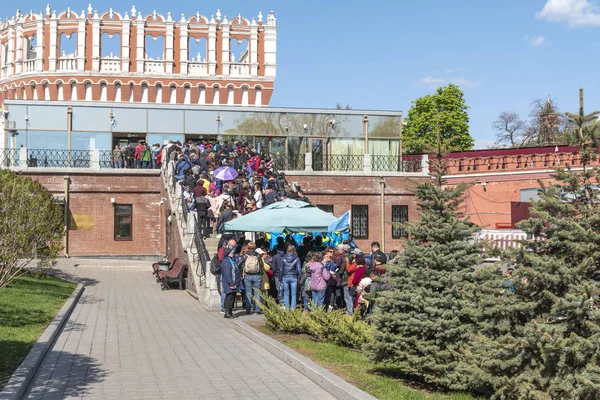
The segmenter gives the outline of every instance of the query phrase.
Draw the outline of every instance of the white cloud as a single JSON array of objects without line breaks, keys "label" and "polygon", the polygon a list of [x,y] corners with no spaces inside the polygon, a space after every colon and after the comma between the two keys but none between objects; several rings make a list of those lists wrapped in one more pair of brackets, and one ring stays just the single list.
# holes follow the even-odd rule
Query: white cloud
[{"label": "white cloud", "polygon": [[539,47],[546,43],[545,38],[542,36],[532,36],[526,35],[525,38],[526,41],[530,44],[535,47]]},{"label": "white cloud", "polygon": [[551,22],[567,23],[570,27],[595,26],[600,26],[600,8],[596,2],[589,0],[548,0],[542,9],[536,14],[536,18],[545,20]]},{"label": "white cloud", "polygon": [[421,79],[420,82],[422,84],[428,85],[432,88],[436,88],[440,86],[446,85],[450,83],[463,87],[472,88],[476,86],[475,82],[464,77],[453,77],[448,79],[428,76]]},{"label": "white cloud", "polygon": [[431,85],[443,85],[447,83],[447,82],[445,79],[441,78],[435,78],[431,76],[429,76],[422,78],[420,81],[421,83]]},{"label": "white cloud", "polygon": [[476,83],[473,81],[465,78],[461,76],[462,77],[455,77],[450,79],[450,83],[456,84],[457,85],[472,88],[476,86]]}]

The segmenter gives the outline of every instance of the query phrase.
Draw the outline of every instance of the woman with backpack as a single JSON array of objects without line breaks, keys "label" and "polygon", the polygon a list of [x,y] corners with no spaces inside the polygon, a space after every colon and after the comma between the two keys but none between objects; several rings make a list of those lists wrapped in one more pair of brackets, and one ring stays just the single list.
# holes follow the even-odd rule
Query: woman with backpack
[{"label": "woman with backpack", "polygon": [[[253,241],[247,244],[247,250],[239,262],[239,268],[242,272],[242,275],[244,282],[246,297],[246,315],[249,315],[253,313],[262,313],[260,307],[261,299],[261,292],[262,274],[264,270],[264,265],[261,255],[256,252],[256,245]],[[254,303],[254,310],[252,306]]]},{"label": "woman with backpack", "polygon": [[325,303],[325,294],[327,287],[327,281],[331,278],[331,274],[323,264],[323,252],[314,252],[313,261],[308,264],[308,266],[311,272],[311,281],[312,299],[316,306],[322,307]]}]

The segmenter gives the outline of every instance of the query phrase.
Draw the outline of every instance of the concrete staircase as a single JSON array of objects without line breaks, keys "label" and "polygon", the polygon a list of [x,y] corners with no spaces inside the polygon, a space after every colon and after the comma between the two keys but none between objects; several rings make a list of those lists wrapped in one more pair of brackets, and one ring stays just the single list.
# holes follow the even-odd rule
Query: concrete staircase
[{"label": "concrete staircase", "polygon": [[[220,311],[221,307],[220,296],[218,291],[217,280],[220,277],[216,277],[210,273],[210,260],[217,251],[219,239],[214,234],[211,238],[204,240],[195,237],[196,225],[195,212],[187,214],[187,220],[184,222],[185,215],[181,209],[181,198],[182,194],[180,185],[175,185],[175,189],[173,193],[173,183],[172,176],[174,163],[169,163],[167,168],[162,170],[163,176],[163,184],[165,185],[167,196],[171,206],[173,223],[176,224],[184,251],[188,254],[190,271],[193,277],[194,285],[197,289],[197,298],[202,306],[211,311]],[[201,271],[205,271],[204,275]]]}]

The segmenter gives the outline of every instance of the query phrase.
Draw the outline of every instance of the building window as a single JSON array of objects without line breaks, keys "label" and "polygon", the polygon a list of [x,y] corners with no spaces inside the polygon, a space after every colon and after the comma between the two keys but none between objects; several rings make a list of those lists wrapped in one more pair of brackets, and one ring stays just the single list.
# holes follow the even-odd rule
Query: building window
[{"label": "building window", "polygon": [[114,239],[117,241],[123,241],[132,240],[132,205],[114,205]]},{"label": "building window", "polygon": [[352,225],[352,234],[354,238],[361,239],[368,238],[368,205],[352,205],[351,211]]},{"label": "building window", "polygon": [[408,222],[408,205],[392,205],[392,239],[398,239],[407,237],[407,235],[404,228],[396,225],[399,223],[404,223]]},{"label": "building window", "polygon": [[330,204],[321,204],[316,206],[323,211],[329,213],[333,215],[334,211],[334,206]]}]

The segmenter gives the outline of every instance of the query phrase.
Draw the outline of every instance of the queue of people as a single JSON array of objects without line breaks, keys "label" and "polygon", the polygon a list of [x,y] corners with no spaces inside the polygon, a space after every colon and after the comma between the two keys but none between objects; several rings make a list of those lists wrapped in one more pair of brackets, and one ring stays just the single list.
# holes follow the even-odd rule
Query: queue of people
[{"label": "queue of people", "polygon": [[[182,188],[181,196],[188,210],[197,214],[199,233],[205,238],[213,234],[220,235],[218,250],[212,261],[218,268],[221,287],[221,310],[226,318],[234,318],[233,309],[236,293],[241,292],[245,314],[261,313],[261,301],[264,296],[272,296],[281,307],[290,310],[300,306],[308,313],[312,307],[322,307],[326,310],[343,309],[350,315],[359,312],[364,317],[372,312],[378,293],[392,287],[385,281],[386,264],[393,263],[398,251],[391,252],[389,257],[380,250],[379,243],[373,241],[370,254],[363,254],[350,239],[335,245],[324,244],[324,235],[306,234],[300,244],[289,235],[270,240],[268,233],[259,234],[255,241],[248,240],[241,232],[225,232],[224,224],[241,215],[258,210],[267,205],[290,198],[311,203],[298,185],[288,183],[284,174],[276,171],[273,155],[253,151],[247,143],[235,142],[202,142],[175,143],[171,141],[160,150],[161,157],[174,162],[173,175]],[[214,176],[219,167],[228,167],[236,173],[226,176]],[[134,166],[138,164],[134,153]]]},{"label": "queue of people", "polygon": [[397,261],[397,251],[390,253],[390,258],[380,250],[378,242],[373,242],[370,254],[366,255],[350,243],[327,247],[320,246],[320,237],[307,236],[301,247],[297,247],[292,239],[280,237],[276,246],[272,249],[269,242],[263,234],[254,242],[234,233],[223,235],[217,256],[213,261],[221,265],[221,283],[222,287],[221,310],[226,318],[235,318],[233,311],[233,301],[237,292],[242,292],[243,306],[247,314],[261,313],[261,301],[264,296],[270,296],[277,300],[281,307],[290,310],[301,306],[307,313],[316,307],[321,307],[328,311],[336,309],[344,309],[351,316],[357,311],[363,319],[372,313],[379,293],[394,288],[385,280],[386,266]]},{"label": "queue of people", "polygon": [[[182,194],[188,211],[196,212],[201,233],[206,238],[213,234],[221,234],[225,223],[237,217],[262,208],[267,205],[290,198],[310,202],[298,185],[288,183],[284,174],[276,171],[273,155],[254,152],[247,143],[237,142],[210,142],[206,141],[182,143],[170,141],[161,152],[162,157],[174,162],[173,175],[182,188]],[[221,167],[228,167],[236,172],[231,178],[214,176],[215,171]]]}]

